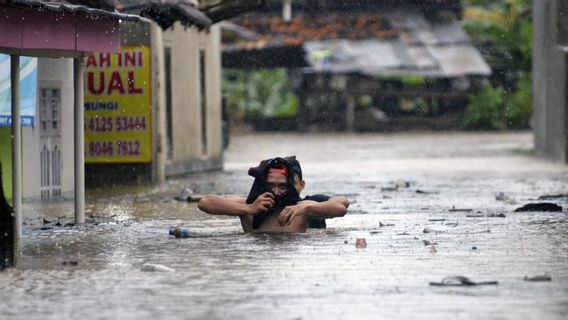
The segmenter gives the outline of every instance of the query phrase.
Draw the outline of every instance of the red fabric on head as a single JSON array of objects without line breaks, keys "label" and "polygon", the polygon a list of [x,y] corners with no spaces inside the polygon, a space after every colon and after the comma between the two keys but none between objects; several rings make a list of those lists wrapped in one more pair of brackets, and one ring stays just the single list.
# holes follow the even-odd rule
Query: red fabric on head
[{"label": "red fabric on head", "polygon": [[281,174],[285,176],[288,176],[288,169],[284,166],[280,168],[270,168],[268,169],[268,173],[272,173]]}]

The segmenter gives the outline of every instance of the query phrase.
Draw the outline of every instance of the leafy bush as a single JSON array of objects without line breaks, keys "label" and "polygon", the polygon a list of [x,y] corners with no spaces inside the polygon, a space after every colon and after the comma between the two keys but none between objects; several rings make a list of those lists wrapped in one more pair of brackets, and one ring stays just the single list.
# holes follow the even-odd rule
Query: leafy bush
[{"label": "leafy bush", "polygon": [[492,130],[499,129],[501,130],[506,128],[505,124],[503,121],[503,111],[505,108],[505,95],[503,90],[501,87],[495,88],[488,86],[476,94],[472,96],[466,110],[464,118],[464,126],[469,129],[479,129]]},{"label": "leafy bush", "polygon": [[238,107],[240,115],[248,118],[255,117],[291,117],[296,115],[299,104],[299,99],[293,92],[289,86],[287,73],[285,69],[271,69],[273,70],[247,71],[224,70],[223,90],[229,104],[229,106]]},{"label": "leafy bush", "polygon": [[470,102],[468,105],[464,118],[464,125],[467,129],[485,130],[524,129],[529,128],[529,122],[532,109],[532,102],[531,81],[530,77],[525,76],[520,79],[518,88],[513,92],[507,95],[502,87],[495,88],[488,86],[478,93],[470,97]]},{"label": "leafy bush", "polygon": [[532,81],[530,76],[524,76],[519,81],[518,87],[516,91],[508,96],[505,106],[505,116],[507,123],[507,127],[511,129],[525,129],[529,127],[529,123],[532,111]]}]

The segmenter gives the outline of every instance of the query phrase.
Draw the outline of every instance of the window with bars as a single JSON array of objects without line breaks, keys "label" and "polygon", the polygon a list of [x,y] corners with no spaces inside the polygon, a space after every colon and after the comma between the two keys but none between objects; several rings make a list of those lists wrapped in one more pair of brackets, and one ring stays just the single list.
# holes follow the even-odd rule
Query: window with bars
[{"label": "window with bars", "polygon": [[60,119],[60,103],[61,105],[60,89],[56,88],[42,88],[40,91],[40,126],[43,134],[52,135],[59,135]]}]

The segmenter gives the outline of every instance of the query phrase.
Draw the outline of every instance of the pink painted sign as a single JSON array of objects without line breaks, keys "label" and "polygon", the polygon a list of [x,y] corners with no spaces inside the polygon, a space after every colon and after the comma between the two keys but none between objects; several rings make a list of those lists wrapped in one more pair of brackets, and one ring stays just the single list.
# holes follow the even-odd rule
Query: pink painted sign
[{"label": "pink painted sign", "polygon": [[81,14],[73,14],[57,12],[41,11],[28,8],[0,7],[0,35],[0,53],[2,48],[26,50],[26,49],[41,50],[58,50],[88,52],[107,52],[116,53],[120,52],[120,26],[117,19]]}]

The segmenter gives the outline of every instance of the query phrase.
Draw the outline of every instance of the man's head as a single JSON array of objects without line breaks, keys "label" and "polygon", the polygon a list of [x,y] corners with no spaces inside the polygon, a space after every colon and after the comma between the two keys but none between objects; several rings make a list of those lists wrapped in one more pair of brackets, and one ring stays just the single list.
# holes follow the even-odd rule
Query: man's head
[{"label": "man's head", "polygon": [[270,189],[274,195],[278,197],[284,195],[286,192],[286,187],[288,176],[293,173],[294,187],[299,194],[302,192],[305,186],[305,182],[302,178],[302,170],[299,161],[294,158],[296,157],[285,157],[284,159],[287,161],[292,172],[289,172],[289,168],[280,163],[278,163],[268,169],[267,178],[267,183]]},{"label": "man's head", "polygon": [[285,194],[287,190],[288,177],[290,173],[287,167],[282,164],[276,164],[268,169],[267,176],[267,183],[268,187],[273,194],[277,197],[279,197]]}]

